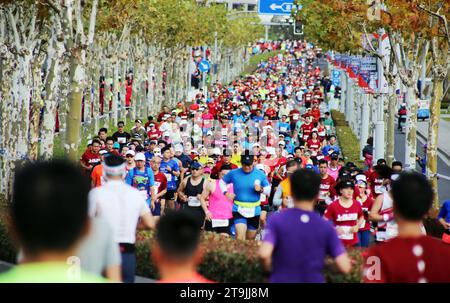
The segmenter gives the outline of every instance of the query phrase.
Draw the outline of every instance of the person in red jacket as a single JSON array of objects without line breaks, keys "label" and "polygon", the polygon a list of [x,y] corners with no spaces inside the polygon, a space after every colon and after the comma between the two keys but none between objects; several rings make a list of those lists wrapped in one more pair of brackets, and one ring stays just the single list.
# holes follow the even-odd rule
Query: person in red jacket
[{"label": "person in red jacket", "polygon": [[450,245],[444,243],[439,239],[424,235],[422,223],[423,218],[428,214],[433,202],[433,190],[426,177],[417,172],[404,172],[392,184],[392,191],[394,214],[398,227],[398,236],[386,242],[373,246],[368,250],[364,263],[363,279],[365,283],[450,283]]}]

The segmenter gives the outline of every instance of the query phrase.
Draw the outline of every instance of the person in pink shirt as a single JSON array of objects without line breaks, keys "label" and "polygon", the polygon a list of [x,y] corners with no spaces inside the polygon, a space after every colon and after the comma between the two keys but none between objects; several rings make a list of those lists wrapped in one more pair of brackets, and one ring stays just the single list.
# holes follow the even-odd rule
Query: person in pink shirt
[{"label": "person in pink shirt", "polygon": [[329,176],[333,177],[335,181],[338,179],[339,174],[339,170],[340,170],[342,166],[338,165],[338,154],[336,153],[332,153],[330,157],[331,160],[330,161],[328,166],[327,173]]},{"label": "person in pink shirt", "polygon": [[[215,232],[226,236],[230,236],[230,230],[232,218],[233,217],[232,212],[233,201],[224,195],[219,185],[220,180],[233,168],[229,165],[223,165],[220,170],[219,179],[212,179],[206,184],[205,189],[200,197],[200,201],[205,214],[205,230]],[[233,184],[227,184],[227,193],[233,194]],[[206,199],[209,199],[209,204],[207,203]]]}]

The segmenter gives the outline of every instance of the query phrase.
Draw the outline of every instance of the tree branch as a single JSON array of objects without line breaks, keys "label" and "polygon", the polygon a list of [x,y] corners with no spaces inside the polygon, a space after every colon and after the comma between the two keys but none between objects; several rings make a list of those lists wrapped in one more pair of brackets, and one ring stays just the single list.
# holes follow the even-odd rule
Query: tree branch
[{"label": "tree branch", "polygon": [[15,43],[17,51],[18,51],[21,49],[21,45],[20,38],[19,34],[17,30],[17,24],[14,16],[10,8],[7,8],[6,11],[8,15],[8,19],[10,24],[10,27],[13,32],[14,43]]}]

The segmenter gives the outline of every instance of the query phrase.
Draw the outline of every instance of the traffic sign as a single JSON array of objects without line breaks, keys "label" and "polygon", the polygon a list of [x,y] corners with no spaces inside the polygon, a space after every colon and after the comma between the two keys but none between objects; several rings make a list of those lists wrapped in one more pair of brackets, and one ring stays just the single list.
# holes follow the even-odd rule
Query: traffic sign
[{"label": "traffic sign", "polygon": [[340,86],[340,83],[341,71],[337,69],[334,69],[332,73],[332,82],[335,87]]},{"label": "traffic sign", "polygon": [[263,15],[277,15],[290,16],[293,9],[296,9],[301,10],[302,6],[301,5],[297,6],[293,4],[294,0],[259,0],[258,3],[258,14]]},{"label": "traffic sign", "polygon": [[206,60],[202,60],[202,62],[201,60],[198,66],[199,70],[204,73],[209,71],[211,66],[210,67],[210,63]]}]

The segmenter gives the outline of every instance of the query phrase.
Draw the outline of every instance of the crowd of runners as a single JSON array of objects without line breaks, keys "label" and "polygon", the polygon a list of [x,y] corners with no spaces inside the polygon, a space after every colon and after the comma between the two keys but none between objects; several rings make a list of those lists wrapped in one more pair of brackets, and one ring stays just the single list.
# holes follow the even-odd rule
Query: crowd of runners
[{"label": "crowd of runners", "polygon": [[[171,260],[167,255],[177,247],[191,257],[196,250],[182,241],[198,242],[196,233],[205,230],[241,240],[261,240],[260,256],[269,272],[271,282],[322,282],[325,256],[332,256],[341,272],[348,273],[352,266],[345,249],[358,246],[370,249],[368,254],[382,258],[381,276],[375,276],[367,267],[364,275],[366,282],[420,282],[449,281],[450,247],[427,236],[421,221],[431,207],[432,191],[422,174],[402,173],[402,163],[397,161],[389,167],[384,159],[379,159],[376,165],[363,168],[344,160],[327,103],[331,82],[326,72],[317,67],[317,58],[322,56],[320,49],[299,41],[286,41],[277,46],[285,52],[260,63],[254,73],[227,84],[215,83],[206,91],[199,90],[193,100],[178,102],[172,109],[165,105],[160,112],[143,120],[137,119],[129,132],[124,122],[119,122],[114,132],[103,127],[89,143],[80,160],[84,173],[90,177],[89,212],[91,216],[103,219],[112,231],[112,236],[119,249],[114,257],[109,277],[133,283],[136,269],[135,245],[137,227],[154,229],[157,223],[168,229],[159,231],[161,249],[155,253],[158,263],[169,264]],[[167,281],[207,281],[193,272],[189,275],[167,277]],[[176,213],[184,213],[180,225],[194,233],[187,236],[176,230]],[[449,232],[450,213],[446,205],[439,218]],[[174,238],[170,240],[169,229]]]}]

